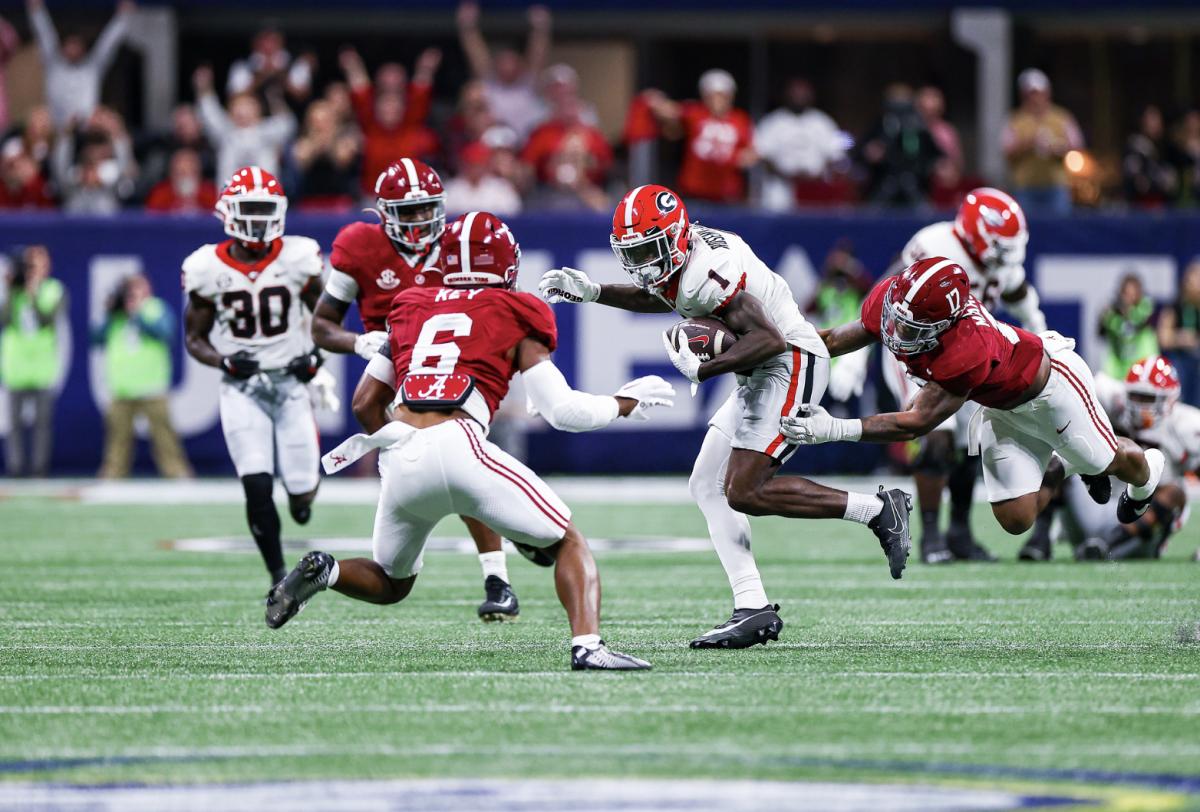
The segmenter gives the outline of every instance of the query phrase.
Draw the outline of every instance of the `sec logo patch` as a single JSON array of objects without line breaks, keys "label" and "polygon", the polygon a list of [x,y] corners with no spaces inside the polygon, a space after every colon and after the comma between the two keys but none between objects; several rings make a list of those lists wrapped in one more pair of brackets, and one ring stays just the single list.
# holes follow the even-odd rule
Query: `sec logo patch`
[{"label": "sec logo patch", "polygon": [[377,279],[377,283],[380,288],[386,290],[391,290],[399,286],[400,280],[392,269],[384,269]]}]

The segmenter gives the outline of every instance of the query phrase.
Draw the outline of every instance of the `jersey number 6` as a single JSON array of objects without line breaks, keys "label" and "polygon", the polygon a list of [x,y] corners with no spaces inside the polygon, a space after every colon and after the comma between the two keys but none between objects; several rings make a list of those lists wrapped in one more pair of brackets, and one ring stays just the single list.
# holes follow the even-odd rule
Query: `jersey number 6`
[{"label": "jersey number 6", "polygon": [[461,355],[461,350],[458,344],[452,341],[437,342],[439,334],[449,333],[456,338],[462,338],[470,335],[473,323],[471,318],[465,313],[446,313],[431,317],[424,324],[413,348],[409,372],[414,373],[452,373]]}]

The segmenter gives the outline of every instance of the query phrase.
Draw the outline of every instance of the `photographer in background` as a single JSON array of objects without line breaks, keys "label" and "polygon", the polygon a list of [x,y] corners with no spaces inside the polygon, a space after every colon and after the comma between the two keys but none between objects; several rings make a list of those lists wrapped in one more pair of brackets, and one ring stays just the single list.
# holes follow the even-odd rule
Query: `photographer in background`
[{"label": "photographer in background", "polygon": [[122,281],[111,297],[105,322],[93,332],[92,344],[104,348],[106,378],[111,400],[106,419],[106,433],[103,463],[98,475],[102,478],[128,477],[132,464],[135,418],[139,413],[148,420],[153,458],[161,476],[173,478],[189,477],[192,473],[177,435],[170,422],[166,395],[170,387],[172,368],[170,343],[176,334],[176,318],[161,299],[154,297],[148,278],[136,273]]},{"label": "photographer in background", "polygon": [[[20,250],[14,258],[7,294],[0,309],[0,379],[9,394],[10,428],[5,446],[8,476],[31,475],[44,478],[48,472],[52,446],[52,420],[55,396],[54,387],[60,372],[57,319],[67,306],[67,292],[62,283],[51,277],[51,258],[45,245],[32,245]],[[32,452],[26,465],[25,440],[27,403],[33,412]]]}]

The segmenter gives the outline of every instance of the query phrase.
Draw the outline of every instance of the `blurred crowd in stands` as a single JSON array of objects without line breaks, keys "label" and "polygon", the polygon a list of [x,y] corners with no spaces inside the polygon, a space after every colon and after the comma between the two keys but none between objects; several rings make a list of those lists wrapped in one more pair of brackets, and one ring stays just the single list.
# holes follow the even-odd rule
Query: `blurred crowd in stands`
[{"label": "blurred crowd in stands", "polygon": [[[127,34],[133,1],[123,0],[95,43],[59,32],[41,0],[27,0],[28,26],[37,45],[45,78],[45,100],[19,121],[9,121],[6,100],[0,97],[0,209],[50,208],[102,216],[133,205],[164,213],[209,210],[222,181],[237,166],[253,162],[280,174],[295,208],[351,211],[370,195],[378,170],[400,154],[424,158],[442,171],[454,209],[484,208],[506,216],[527,208],[605,211],[628,184],[644,180],[663,142],[680,141],[676,186],[688,200],[720,205],[754,204],[773,211],[858,204],[949,209],[982,180],[972,175],[940,88],[896,83],[886,88],[876,124],[864,133],[847,133],[821,108],[811,83],[801,76],[785,81],[778,107],[756,122],[738,105],[739,89],[733,75],[716,68],[699,75],[694,99],[676,99],[653,87],[634,95],[618,139],[607,138],[571,64],[550,64],[552,16],[545,7],[531,6],[524,49],[490,43],[481,32],[479,5],[466,1],[456,8],[458,40],[472,77],[454,93],[453,113],[435,116],[434,93],[442,52],[432,47],[419,54],[411,67],[396,61],[369,66],[352,47],[343,48],[335,65],[321,64],[313,53],[291,53],[284,32],[270,27],[255,34],[250,52],[219,76],[207,65],[193,72],[190,101],[178,104],[166,132],[131,132],[120,112],[100,105],[102,81]],[[1072,177],[1089,163],[1083,133],[1071,112],[1053,103],[1051,79],[1039,69],[1026,69],[1016,78],[1020,100],[1002,135],[1010,188],[1030,212],[1066,213],[1073,206]],[[1200,205],[1200,110],[1189,110],[1170,120],[1154,105],[1146,107],[1123,155],[1121,190],[1128,205],[1149,208]],[[0,66],[21,46],[15,27],[0,19]]]}]

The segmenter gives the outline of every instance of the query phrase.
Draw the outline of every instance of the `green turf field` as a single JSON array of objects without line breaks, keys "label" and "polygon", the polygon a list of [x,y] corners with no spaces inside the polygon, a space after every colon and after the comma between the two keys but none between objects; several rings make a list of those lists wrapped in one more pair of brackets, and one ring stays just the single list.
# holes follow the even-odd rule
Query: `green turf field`
[{"label": "green turf field", "polygon": [[[653,672],[628,675],[569,672],[566,625],[549,574],[512,555],[508,565],[523,608],[519,623],[484,626],[474,616],[482,588],[474,556],[431,552],[412,596],[398,607],[374,607],[325,592],[282,631],[267,630],[260,607],[267,580],[256,554],[182,552],[163,547],[162,540],[245,533],[241,506],[90,506],[62,500],[23,498],[0,502],[0,781],[173,782],[343,777],[650,775],[881,780],[1024,781],[987,768],[1112,771],[1200,776],[1200,645],[1179,641],[1178,628],[1200,620],[1200,566],[1186,560],[1200,539],[1194,519],[1162,563],[1084,565],[1068,561],[1036,566],[1012,562],[1019,541],[1004,538],[983,507],[976,516],[982,539],[1007,562],[934,568],[911,563],[903,582],[892,582],[873,536],[849,523],[754,520],[755,547],[767,585],[787,624],[780,643],[739,652],[690,651],[689,637],[728,615],[730,594],[712,553],[607,553],[598,557],[604,588],[604,635],[611,644],[654,661]],[[578,506],[576,524],[594,536],[705,536],[703,521],[694,506]],[[372,510],[319,504],[307,533],[317,536],[369,536]],[[1154,796],[1169,809],[1190,801]]]}]

